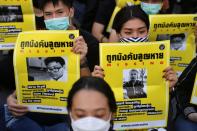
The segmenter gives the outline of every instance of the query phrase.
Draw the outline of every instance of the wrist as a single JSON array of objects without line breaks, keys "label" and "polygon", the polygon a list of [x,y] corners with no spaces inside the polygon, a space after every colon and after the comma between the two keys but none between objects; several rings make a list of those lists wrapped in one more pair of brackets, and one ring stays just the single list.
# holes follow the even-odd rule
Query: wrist
[{"label": "wrist", "polygon": [[86,58],[85,58],[81,60],[80,61],[80,68],[84,68],[88,67],[88,62]]}]

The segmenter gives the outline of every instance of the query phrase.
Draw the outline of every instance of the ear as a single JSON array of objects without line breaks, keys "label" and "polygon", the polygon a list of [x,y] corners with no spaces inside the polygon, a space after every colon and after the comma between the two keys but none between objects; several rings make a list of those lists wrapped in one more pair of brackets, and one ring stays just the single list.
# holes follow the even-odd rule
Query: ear
[{"label": "ear", "polygon": [[74,8],[72,7],[71,6],[69,16],[72,17],[74,17]]}]

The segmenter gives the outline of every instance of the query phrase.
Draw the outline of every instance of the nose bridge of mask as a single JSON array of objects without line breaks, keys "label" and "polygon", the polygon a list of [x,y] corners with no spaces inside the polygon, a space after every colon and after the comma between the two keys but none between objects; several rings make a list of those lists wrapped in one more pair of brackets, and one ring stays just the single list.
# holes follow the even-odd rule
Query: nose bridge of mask
[{"label": "nose bridge of mask", "polygon": [[109,120],[105,121],[105,120],[93,117],[89,116],[91,117],[87,117],[79,119],[74,121],[71,116],[72,124],[72,126],[74,130],[75,131],[107,131],[105,130],[110,128],[110,124],[111,116],[110,116]]}]

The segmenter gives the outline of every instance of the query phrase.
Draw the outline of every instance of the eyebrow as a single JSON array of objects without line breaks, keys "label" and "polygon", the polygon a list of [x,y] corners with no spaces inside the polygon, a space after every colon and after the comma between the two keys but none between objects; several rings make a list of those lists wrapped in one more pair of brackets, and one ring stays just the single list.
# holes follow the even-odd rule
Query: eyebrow
[{"label": "eyebrow", "polygon": [[[76,108],[78,109],[74,109],[74,111],[80,111],[85,112],[85,109]],[[95,109],[95,111],[99,111],[104,110],[105,112],[106,108],[98,108],[100,109]]]},{"label": "eyebrow", "polygon": [[55,12],[63,11],[65,9],[61,8],[59,10],[58,8]]},{"label": "eyebrow", "polygon": [[[131,28],[124,28],[124,30],[134,30]],[[145,26],[137,28],[138,29],[143,29],[147,27]]]}]

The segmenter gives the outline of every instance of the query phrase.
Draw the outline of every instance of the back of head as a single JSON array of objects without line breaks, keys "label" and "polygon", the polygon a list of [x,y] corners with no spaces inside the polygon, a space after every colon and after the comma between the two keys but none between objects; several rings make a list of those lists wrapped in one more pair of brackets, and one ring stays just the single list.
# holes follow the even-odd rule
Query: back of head
[{"label": "back of head", "polygon": [[73,98],[77,92],[79,92],[81,90],[94,90],[99,92],[105,96],[108,100],[109,107],[111,111],[112,112],[116,112],[116,103],[114,94],[111,88],[108,84],[107,82],[100,78],[94,77],[81,77],[79,80],[74,83],[72,88],[69,92],[68,98],[68,102],[67,106],[68,110],[71,110]]},{"label": "back of head", "polygon": [[126,6],[120,10],[116,15],[114,19],[114,21],[112,27],[112,28],[116,30],[117,33],[120,33],[121,29],[126,22],[132,19],[137,19],[135,18],[142,20],[146,25],[148,30],[149,28],[149,19],[147,14],[142,10],[140,6]]}]

